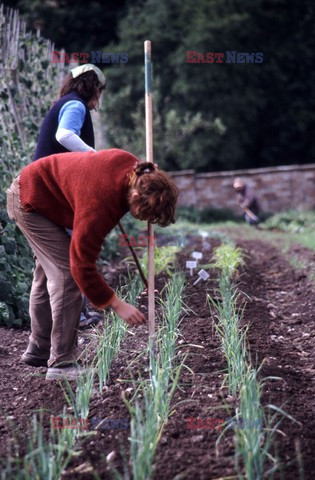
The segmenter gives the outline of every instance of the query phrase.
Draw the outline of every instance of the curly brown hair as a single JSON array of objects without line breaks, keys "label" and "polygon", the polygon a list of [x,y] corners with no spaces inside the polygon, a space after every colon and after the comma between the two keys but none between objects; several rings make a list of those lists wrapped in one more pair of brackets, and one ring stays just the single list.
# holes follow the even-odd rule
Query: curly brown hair
[{"label": "curly brown hair", "polygon": [[87,71],[74,78],[69,74],[64,81],[62,86],[59,92],[59,98],[71,92],[77,92],[80,97],[87,102],[96,99],[98,93],[106,88],[106,83],[103,87],[99,81],[97,75],[94,71]]},{"label": "curly brown hair", "polygon": [[141,220],[145,220],[151,223],[156,223],[160,226],[165,227],[171,223],[175,223],[175,214],[176,204],[179,192],[177,187],[174,182],[167,173],[157,170],[154,164],[150,162],[142,162],[135,167],[128,198],[130,210],[133,216]]}]

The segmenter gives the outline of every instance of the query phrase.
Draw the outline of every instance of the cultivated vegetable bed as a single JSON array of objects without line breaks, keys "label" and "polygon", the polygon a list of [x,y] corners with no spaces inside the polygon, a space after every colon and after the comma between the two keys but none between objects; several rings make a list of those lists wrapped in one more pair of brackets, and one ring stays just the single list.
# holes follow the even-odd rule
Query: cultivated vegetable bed
[{"label": "cultivated vegetable bed", "polygon": [[[245,306],[243,317],[239,315],[240,339],[245,326],[249,326],[241,345],[246,349],[245,371],[251,366],[253,372],[265,360],[256,379],[261,382],[265,377],[278,377],[273,380],[266,380],[259,399],[250,414],[253,418],[243,419],[243,425],[234,418],[234,427],[228,428],[220,438],[227,421],[231,423],[235,414],[244,415],[241,393],[244,383],[229,384],[226,374],[228,362],[223,346],[222,323],[220,328],[218,308],[224,306],[219,288],[223,270],[206,268],[214,260],[213,251],[221,242],[210,238],[211,248],[203,249],[204,241],[196,239],[195,244],[178,253],[178,268],[185,270],[184,291],[180,294],[180,277],[170,283],[168,291],[164,290],[161,296],[164,303],[165,318],[172,317],[176,322],[161,322],[160,353],[159,364],[151,363],[147,351],[147,327],[134,330],[117,327],[105,336],[100,328],[97,336],[87,332],[81,334],[81,342],[88,347],[90,362],[95,356],[96,346],[104,345],[96,358],[95,382],[93,386],[85,382],[81,387],[81,396],[72,399],[75,406],[64,412],[65,394],[71,399],[71,390],[44,381],[44,369],[36,370],[18,363],[19,356],[27,342],[28,331],[1,329],[0,365],[2,382],[1,411],[1,456],[7,449],[6,442],[11,441],[11,456],[14,450],[8,415],[20,434],[20,455],[24,454],[27,447],[23,435],[33,410],[43,409],[44,438],[53,430],[54,434],[64,435],[62,444],[71,443],[72,433],[74,454],[59,477],[65,479],[112,478],[116,471],[116,478],[191,479],[241,478],[244,473],[244,433],[260,437],[257,449],[266,447],[267,434],[259,424],[248,423],[261,419],[264,430],[268,421],[269,404],[280,407],[294,418],[295,422],[279,414],[276,419],[283,419],[279,429],[283,432],[275,435],[277,446],[276,456],[283,465],[274,477],[287,479],[312,478],[314,442],[314,407],[311,400],[314,393],[314,338],[312,328],[314,301],[313,288],[302,274],[297,275],[275,248],[260,241],[239,241],[244,254],[245,264],[232,274],[232,286],[237,284],[239,295],[235,302],[236,308]],[[191,277],[185,266],[193,250],[203,251],[203,263],[211,279],[192,285],[198,276]],[[86,428],[66,428],[52,429],[52,418],[69,416],[89,418]],[[157,279],[157,287],[161,292],[168,280],[162,272]],[[247,472],[247,478],[258,478],[257,465]],[[273,468],[273,460],[265,458],[264,471]],[[35,477],[33,469],[29,467],[29,478],[58,478],[53,476]],[[239,472],[235,466],[235,451],[239,452]],[[52,461],[56,462],[57,452],[52,450]],[[161,321],[163,305],[157,307]],[[128,294],[136,295],[137,285]],[[175,308],[173,316],[167,308]],[[140,301],[145,307],[146,301],[143,297]],[[182,298],[181,308],[177,302]]]}]

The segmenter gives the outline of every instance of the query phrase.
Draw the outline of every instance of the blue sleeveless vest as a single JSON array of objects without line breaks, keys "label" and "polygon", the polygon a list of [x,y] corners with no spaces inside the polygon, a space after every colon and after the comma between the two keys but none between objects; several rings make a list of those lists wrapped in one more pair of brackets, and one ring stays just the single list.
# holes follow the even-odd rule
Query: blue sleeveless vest
[{"label": "blue sleeveless vest", "polygon": [[83,103],[86,109],[85,120],[82,127],[80,137],[86,144],[94,148],[94,132],[90,112],[85,102],[76,92],[72,92],[61,97],[53,106],[46,115],[40,130],[36,150],[33,161],[46,156],[58,153],[68,152],[69,150],[62,146],[55,138],[58,126],[58,118],[60,110],[65,103],[71,100],[77,100]]}]

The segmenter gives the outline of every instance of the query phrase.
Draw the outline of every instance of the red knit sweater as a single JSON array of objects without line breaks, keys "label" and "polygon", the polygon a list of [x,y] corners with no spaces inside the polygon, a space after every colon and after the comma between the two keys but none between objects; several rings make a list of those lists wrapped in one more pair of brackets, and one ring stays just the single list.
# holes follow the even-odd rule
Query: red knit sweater
[{"label": "red knit sweater", "polygon": [[107,284],[97,270],[96,263],[105,237],[115,226],[124,214],[129,210],[127,198],[130,174],[139,161],[135,156],[128,152],[117,149],[110,149],[97,152],[75,152],[52,155],[36,161],[25,167],[20,174],[20,192],[21,204],[26,211],[36,211],[60,226],[74,229],[70,246],[70,264],[72,276],[80,289],[95,306],[103,308],[109,304],[114,292]]}]

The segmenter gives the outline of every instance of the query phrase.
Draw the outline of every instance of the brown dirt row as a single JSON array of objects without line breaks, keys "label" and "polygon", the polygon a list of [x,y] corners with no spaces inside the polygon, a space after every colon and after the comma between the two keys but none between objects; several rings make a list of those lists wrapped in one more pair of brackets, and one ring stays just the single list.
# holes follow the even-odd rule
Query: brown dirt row
[{"label": "brown dirt row", "polygon": [[[280,428],[285,435],[277,435],[277,450],[284,465],[280,477],[286,480],[295,480],[300,478],[299,468],[296,461],[296,447],[301,451],[305,479],[313,480],[315,469],[314,455],[315,447],[315,396],[315,366],[314,362],[315,346],[314,318],[315,296],[313,284],[308,281],[307,272],[295,271],[275,247],[260,241],[242,241],[238,243],[248,254],[246,268],[241,278],[240,288],[252,299],[246,306],[244,322],[250,325],[248,340],[252,356],[259,364],[263,361],[262,377],[271,376],[281,377],[282,381],[268,382],[262,401],[265,405],[269,403],[281,407],[299,423],[285,420]],[[296,247],[301,255],[305,254],[305,259],[314,258],[314,253],[305,249]]]},{"label": "brown dirt row", "polygon": [[[284,464],[292,463],[283,467],[283,480],[295,480],[299,478],[294,444],[299,443],[303,459],[306,480],[313,479],[314,461],[314,382],[315,377],[313,313],[315,301],[313,289],[304,275],[296,274],[277,249],[263,242],[242,240],[240,244],[248,254],[246,266],[240,278],[240,287],[251,299],[246,308],[244,321],[250,324],[248,340],[253,359],[257,359],[258,363],[264,359],[263,375],[274,375],[282,377],[281,381],[267,383],[263,399],[264,404],[272,403],[281,407],[286,402],[284,409],[301,423],[297,424],[286,420],[281,427],[285,435],[277,436],[277,449]],[[225,364],[206,301],[207,294],[215,295],[216,278],[193,287],[191,278],[186,275],[185,303],[190,307],[181,324],[181,336],[179,341],[180,359],[187,353],[186,364],[190,370],[183,369],[179,387],[173,401],[174,411],[165,428],[156,454],[154,479],[172,480],[191,479],[210,480],[235,474],[233,440],[230,433],[223,437],[219,450],[219,456],[215,456],[215,444],[219,433],[213,429],[189,430],[187,426],[187,417],[212,418],[227,418],[226,407],[234,405],[234,399],[229,397],[222,385]],[[28,331],[0,328],[0,373],[2,394],[0,398],[0,456],[7,452],[7,442],[12,442],[12,434],[6,417],[10,416],[17,427],[17,431],[22,433],[32,412],[40,408],[45,408],[54,415],[59,415],[65,403],[63,393],[57,384],[44,382],[45,369],[34,369],[19,363],[19,357],[27,343]],[[111,374],[105,393],[101,396],[95,391],[91,402],[89,418],[130,418],[121,398],[121,394],[131,395],[129,383],[124,381],[130,378],[129,368],[146,344],[147,327],[128,331],[120,353],[112,365]],[[128,430],[111,429],[95,432],[78,444],[78,456],[72,460],[62,478],[89,480],[94,478],[93,472],[98,472],[102,480],[111,478],[106,456],[113,451],[117,452],[114,464],[121,472],[123,463],[120,451],[123,447],[128,455]],[[90,332],[80,333],[81,340],[92,352],[95,345]],[[184,251],[178,256],[181,267],[189,256],[190,251]],[[49,414],[44,417],[46,432],[50,429]],[[161,276],[156,283],[160,290],[163,286],[165,279]],[[137,359],[140,368],[146,363],[146,358]],[[211,252],[204,252],[206,263],[210,260]],[[108,275],[117,278],[117,274],[112,268]],[[202,245],[197,243],[193,249],[202,249]]]}]

